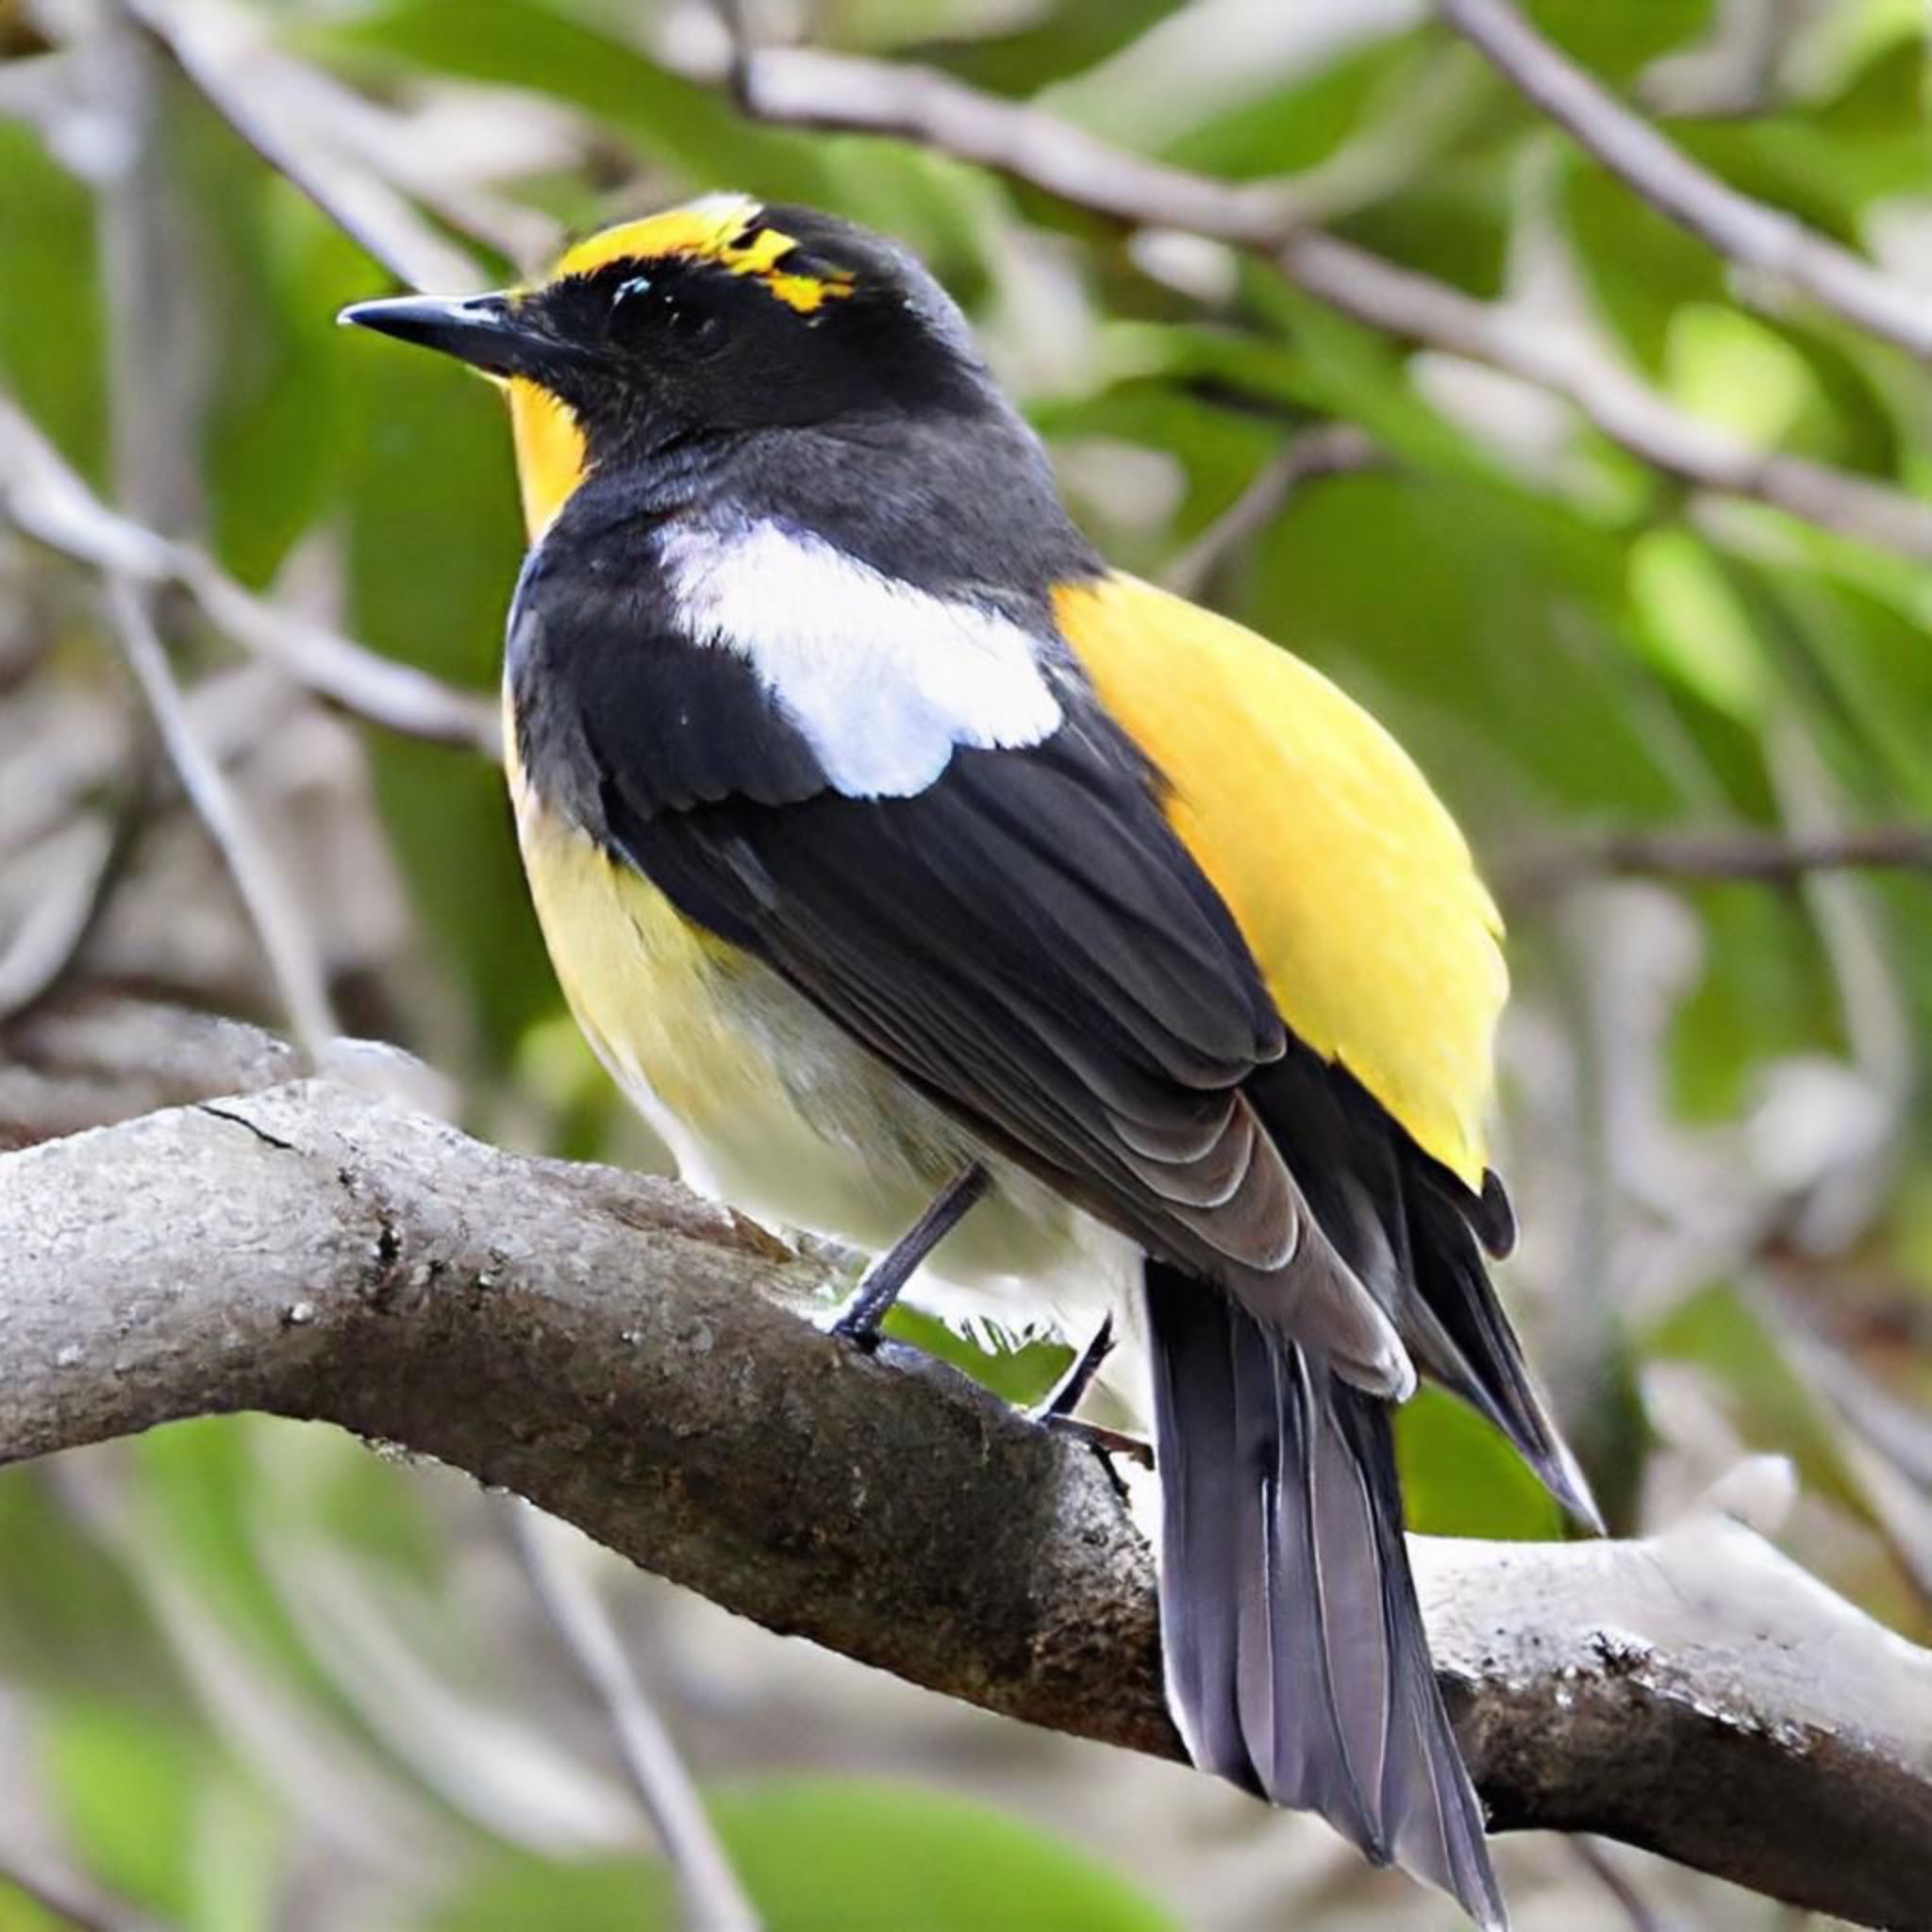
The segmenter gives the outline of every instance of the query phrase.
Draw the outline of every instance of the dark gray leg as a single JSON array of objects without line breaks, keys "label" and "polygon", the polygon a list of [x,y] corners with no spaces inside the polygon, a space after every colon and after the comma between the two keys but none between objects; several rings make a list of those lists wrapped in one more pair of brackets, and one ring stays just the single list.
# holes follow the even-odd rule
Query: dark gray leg
[{"label": "dark gray leg", "polygon": [[1073,1416],[1097,1372],[1115,1347],[1112,1315],[1109,1311],[1085,1347],[1077,1353],[1055,1387],[1032,1412],[1035,1419],[1044,1424]]},{"label": "dark gray leg", "polygon": [[913,1225],[867,1273],[831,1324],[832,1333],[868,1352],[877,1345],[880,1324],[914,1272],[991,1188],[991,1177],[983,1163],[974,1160],[942,1190]]},{"label": "dark gray leg", "polygon": [[1152,1445],[1143,1440],[1100,1424],[1077,1419],[1073,1413],[1115,1344],[1111,1313],[1108,1316],[1045,1399],[1031,1411],[1032,1419],[1050,1429],[1083,1441],[1106,1457],[1123,1456],[1151,1469],[1155,1466]]}]

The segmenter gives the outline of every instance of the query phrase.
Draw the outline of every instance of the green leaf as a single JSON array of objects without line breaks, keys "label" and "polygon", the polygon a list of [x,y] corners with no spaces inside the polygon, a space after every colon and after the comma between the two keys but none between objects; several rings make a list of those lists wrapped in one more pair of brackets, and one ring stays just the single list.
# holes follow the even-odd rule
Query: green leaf
[{"label": "green leaf", "polygon": [[716,1792],[710,1808],[726,1848],[769,1932],[1178,1932],[1175,1921],[1087,1857],[985,1805],[897,1783],[814,1777],[767,1780]]},{"label": "green leaf", "polygon": [[1559,1509],[1503,1435],[1461,1403],[1440,1390],[1424,1387],[1396,1413],[1396,1444],[1407,1525],[1415,1533],[1533,1541],[1561,1537],[1564,1524]]},{"label": "green leaf", "polygon": [[1011,1346],[980,1347],[945,1324],[901,1302],[889,1313],[886,1332],[950,1364],[1015,1406],[1030,1405],[1043,1398],[1071,1359],[1072,1350],[1059,1342],[1037,1340]]},{"label": "green leaf", "polygon": [[185,1918],[186,1932],[254,1932],[273,1923],[284,1872],[287,1837],[279,1810],[260,1789],[226,1766],[204,1780],[195,1793],[192,1906]]},{"label": "green leaf", "polygon": [[1765,1060],[1776,1055],[1842,1050],[1835,990],[1811,921],[1800,899],[1750,885],[1707,886],[1698,892],[1705,968],[1694,990],[1679,1008],[1670,1029],[1668,1064],[1673,1103],[1688,1120],[1732,1119],[1748,1103]]},{"label": "green leaf", "polygon": [[39,425],[92,483],[101,484],[107,458],[103,313],[93,247],[93,208],[88,190],[50,158],[29,127],[0,118],[0,374]]},{"label": "green leaf", "polygon": [[1418,75],[1418,54],[1426,61],[1441,61],[1444,51],[1421,30],[1373,42],[1349,50],[1332,64],[1225,111],[1170,143],[1165,156],[1178,166],[1231,179],[1248,179],[1310,168],[1330,155],[1362,125],[1393,91],[1391,83]]},{"label": "green leaf", "polygon": [[1534,25],[1573,58],[1602,79],[1613,82],[1632,80],[1649,62],[1702,38],[1709,27],[1716,0],[1527,0],[1524,8]]},{"label": "green leaf", "polygon": [[[1089,1857],[984,1805],[896,1783],[816,1776],[749,1781],[708,1793],[707,1805],[724,1849],[766,1932],[1177,1932],[1177,1923]],[[652,1862],[613,1860],[567,1865],[519,1857],[490,1860],[457,1897],[426,1921],[423,1932],[528,1932],[535,1926],[569,1927],[569,1932],[675,1932],[677,1922],[668,1874]]]},{"label": "green leaf", "polygon": [[196,1794],[216,1762],[190,1731],[143,1712],[74,1693],[51,1705],[42,1715],[39,1741],[43,1774],[65,1834],[84,1867],[116,1893],[178,1922],[186,1923],[194,1892],[193,1824]]},{"label": "green leaf", "polygon": [[1786,440],[1803,413],[1821,402],[1805,358],[1770,326],[1737,310],[1708,304],[1689,304],[1676,311],[1667,327],[1664,364],[1668,391],[1688,413],[1731,431],[1756,447],[1771,447]]},{"label": "green leaf", "polygon": [[1686,304],[1722,302],[1725,291],[1724,267],[1716,252],[1657,211],[1591,159],[1579,154],[1567,157],[1558,177],[1559,205],[1574,249],[1574,258],[1602,313],[1635,356],[1654,375],[1662,371],[1672,320]]},{"label": "green leaf", "polygon": [[40,1904],[4,1878],[0,1876],[0,1932],[73,1932],[72,1922]]},{"label": "green leaf", "polygon": [[1653,661],[1710,705],[1749,725],[1763,722],[1773,684],[1753,624],[1707,544],[1687,529],[1659,528],[1637,538],[1629,552],[1630,594],[1638,621],[1636,634]]},{"label": "green leaf", "polygon": [[457,1896],[423,1923],[423,1932],[532,1932],[539,1927],[568,1928],[568,1932],[679,1932],[674,1891],[666,1869],[642,1860],[600,1860],[564,1865],[509,1854],[488,1858]]},{"label": "green leaf", "polygon": [[1172,0],[1055,0],[1052,6],[1022,10],[1022,25],[1003,34],[950,39],[922,51],[924,58],[977,85],[1001,92],[1025,95],[1107,59],[1172,10]]},{"label": "green leaf", "polygon": [[1396,732],[1450,801],[1472,821],[1521,822],[1524,788],[1572,808],[1641,818],[1667,813],[1684,793],[1674,740],[1654,727],[1655,704],[1621,629],[1620,545],[1553,506],[1528,502],[1512,489],[1370,471],[1333,478],[1296,496],[1258,545],[1251,592],[1236,615],[1335,676]]},{"label": "green leaf", "polygon": [[56,1690],[138,1691],[159,1701],[174,1690],[165,1651],[155,1636],[142,1598],[121,1567],[82,1528],[43,1469],[21,1465],[0,1474],[0,1568],[8,1582],[0,1596],[0,1674]]}]

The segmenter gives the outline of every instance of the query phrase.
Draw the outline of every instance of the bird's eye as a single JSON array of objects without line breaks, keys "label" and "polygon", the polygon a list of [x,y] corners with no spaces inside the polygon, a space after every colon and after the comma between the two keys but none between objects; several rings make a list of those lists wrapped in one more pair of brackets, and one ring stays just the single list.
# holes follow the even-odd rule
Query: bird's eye
[{"label": "bird's eye", "polygon": [[614,332],[641,341],[646,337],[660,339],[666,332],[691,342],[703,342],[719,333],[722,324],[710,302],[678,276],[656,277],[639,273],[619,283],[611,292],[611,322]]}]

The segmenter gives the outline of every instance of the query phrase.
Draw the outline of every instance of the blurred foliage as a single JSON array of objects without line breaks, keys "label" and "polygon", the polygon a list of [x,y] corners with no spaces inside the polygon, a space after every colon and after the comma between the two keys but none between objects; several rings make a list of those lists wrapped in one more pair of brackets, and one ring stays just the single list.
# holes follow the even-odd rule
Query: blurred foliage
[{"label": "blurred foliage", "polygon": [[[1907,1405],[1932,1397],[1932,1219],[1921,1045],[1932,1031],[1932,895],[1923,875],[1712,887],[1578,880],[1559,861],[1598,827],[1818,828],[1932,815],[1932,664],[1923,567],[1751,506],[1699,500],[1524,387],[1367,330],[1224,250],[1135,241],[1037,192],[895,142],[750,126],[691,66],[722,51],[697,0],[253,0],[241,24],[365,96],[341,147],[461,237],[466,208],[533,209],[571,229],[713,187],[820,203],[903,236],[959,295],[1056,455],[1075,509],[1120,563],[1157,575],[1222,521],[1301,430],[1339,418],[1374,438],[1374,463],[1302,484],[1257,534],[1212,559],[1203,593],[1337,676],[1397,731],[1467,823],[1512,915],[1518,1002],[1505,1043],[1501,1147],[1527,1235],[1506,1285],[1620,1524],[1663,1521],[1747,1448],[1793,1457],[1807,1499],[1786,1541],[1878,1613],[1924,1636],[1932,1559],[1866,1484],[1857,1414],[1806,1385],[1789,1324]],[[370,1924],[447,1932],[668,1924],[668,1890],[606,1781],[559,1769],[541,1820],[516,1773],[548,1705],[525,1678],[477,1526],[410,1470],[314,1433],[239,1418],[0,1480],[0,1708],[19,1707],[56,1839],[98,1883],[186,1932]],[[151,53],[158,110],[146,146],[88,102],[89,45],[49,50],[0,4],[1,382],[97,489],[116,490],[115,358],[184,425],[195,489],[164,510],[250,586],[289,588],[389,656],[488,689],[522,542],[498,400],[461,372],[341,334],[334,311],[390,279]],[[765,11],[829,44],[930,64],[1178,164],[1244,179],[1328,172],[1336,233],[1486,299],[1507,294],[1601,341],[1680,410],[1749,441],[1923,492],[1932,475],[1932,379],[1830,316],[1767,299],[1581,155],[1418,5],[1252,0],[805,0]],[[1670,114],[1669,134],[1727,180],[1924,279],[1932,158],[1921,10],[1903,0],[1792,0],[1768,51],[1713,0],[1540,0],[1528,10],[1576,59]],[[447,752],[368,734],[370,781],[409,915],[405,941],[365,959],[354,895],[325,908],[357,1013],[452,1073],[480,1129],[579,1157],[655,1158],[569,1027],[527,908],[496,774]],[[717,1822],[774,1927],[1149,1928],[1175,1921],[1041,1829],[921,1787],[845,1778],[836,1713],[713,1795]],[[1400,1455],[1417,1527],[1501,1537],[1557,1534],[1552,1510],[1483,1424],[1431,1397],[1404,1415]],[[183,344],[142,305],[109,305],[110,200],[138,192],[195,324]],[[1066,1359],[1052,1342],[988,1354],[907,1311],[898,1330],[1028,1402]],[[259,991],[180,982],[164,991],[274,1018]],[[1136,1872],[1198,1905],[1197,1871],[1147,1854]],[[107,690],[99,656],[65,651],[48,676]],[[263,93],[256,108],[317,140],[315,109]],[[479,274],[526,272],[490,222]],[[0,1890],[0,1928],[57,1923]],[[345,1859],[354,1886],[319,1884],[316,1860]]]}]

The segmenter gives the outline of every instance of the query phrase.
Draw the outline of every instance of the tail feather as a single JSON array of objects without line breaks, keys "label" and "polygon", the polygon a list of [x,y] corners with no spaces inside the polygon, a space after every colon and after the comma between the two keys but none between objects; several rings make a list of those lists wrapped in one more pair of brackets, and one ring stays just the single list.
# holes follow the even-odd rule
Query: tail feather
[{"label": "tail feather", "polygon": [[1451,1892],[1483,1927],[1502,1927],[1505,1910],[1488,1859],[1480,1811],[1436,1686],[1407,1563],[1387,1405],[1352,1388],[1214,1289],[1150,1261],[1146,1282],[1163,1505],[1162,1615],[1170,1696],[1195,1761],[1282,1806],[1317,1810],[1378,1863],[1393,1862]]},{"label": "tail feather", "polygon": [[1386,1305],[1416,1366],[1462,1398],[1505,1433],[1570,1515],[1600,1532],[1602,1524],[1587,1482],[1539,1397],[1484,1266],[1477,1239],[1498,1255],[1514,1241],[1514,1218],[1501,1183],[1489,1174],[1478,1195],[1420,1153],[1373,1101],[1335,1067],[1292,1044],[1287,1056],[1256,1074],[1248,1083],[1258,1111],[1284,1155],[1324,1230],[1348,1266]]},{"label": "tail feather", "polygon": [[1601,1535],[1605,1528],[1590,1485],[1534,1386],[1514,1332],[1495,1295],[1470,1227],[1456,1207],[1424,1185],[1407,1190],[1414,1291],[1407,1298],[1397,1324],[1419,1366],[1500,1428],[1570,1516]]}]

